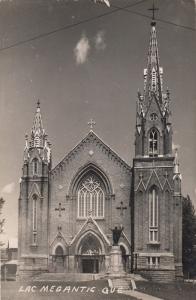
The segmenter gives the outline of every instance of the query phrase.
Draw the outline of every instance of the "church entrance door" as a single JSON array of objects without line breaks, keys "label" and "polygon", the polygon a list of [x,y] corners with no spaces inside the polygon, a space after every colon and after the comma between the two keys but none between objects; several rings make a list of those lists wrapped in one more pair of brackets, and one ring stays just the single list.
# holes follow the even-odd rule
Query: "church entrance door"
[{"label": "church entrance door", "polygon": [[64,271],[64,255],[63,250],[61,246],[59,246],[56,248],[55,255],[55,272],[58,273],[63,273]]},{"label": "church entrance door", "polygon": [[82,261],[82,272],[85,273],[99,273],[99,263],[98,259],[94,258],[83,258]]},{"label": "church entrance door", "polygon": [[78,266],[78,268],[79,272],[86,273],[98,273],[102,271],[103,267],[104,255],[102,255],[101,250],[101,245],[99,240],[94,234],[90,233],[88,233],[81,241],[79,245]]}]

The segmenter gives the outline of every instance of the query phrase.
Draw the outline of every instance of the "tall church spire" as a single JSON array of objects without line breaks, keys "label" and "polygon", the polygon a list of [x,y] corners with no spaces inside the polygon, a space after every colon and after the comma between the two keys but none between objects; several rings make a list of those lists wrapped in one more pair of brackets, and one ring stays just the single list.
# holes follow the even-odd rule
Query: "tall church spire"
[{"label": "tall church spire", "polygon": [[153,10],[153,15],[151,23],[150,37],[150,41],[147,60],[147,68],[144,69],[144,94],[138,92],[136,120],[136,156],[155,156],[172,155],[172,125],[170,119],[171,114],[170,107],[170,91],[163,92],[163,68],[160,67],[159,60],[157,36],[156,29],[156,23],[154,19],[154,13],[156,9],[153,4],[152,12]]},{"label": "tall church spire", "polygon": [[169,106],[170,104],[170,93],[168,89],[165,93],[163,90],[163,69],[160,65],[159,61],[158,44],[157,40],[156,23],[154,19],[154,12],[156,9],[153,4],[152,12],[153,10],[153,17],[151,23],[150,40],[147,61],[147,66],[144,70],[144,91],[143,96],[139,91],[138,95],[137,112],[137,117],[143,116],[144,118],[149,108],[150,104],[153,97],[155,97],[160,110],[162,115],[162,117],[166,116],[168,122],[169,117],[171,114]]},{"label": "tall church spire", "polygon": [[40,106],[40,102],[38,99],[36,111],[34,119],[33,126],[31,132],[31,147],[43,147],[44,145],[44,141],[45,131],[43,127],[43,124],[41,114]]},{"label": "tall church spire", "polygon": [[150,43],[148,52],[147,67],[144,71],[144,94],[145,101],[146,103],[149,99],[151,94],[153,91],[156,95],[160,104],[162,104],[162,82],[163,70],[160,66],[159,63],[158,46],[156,30],[156,22],[153,20],[151,23]]},{"label": "tall church spire", "polygon": [[24,160],[24,161],[28,163],[30,156],[34,155],[34,151],[37,149],[41,159],[48,163],[51,162],[51,145],[48,140],[43,125],[40,107],[40,101],[38,100],[35,114],[32,129],[31,128],[30,142],[28,139],[28,135],[25,136]]}]

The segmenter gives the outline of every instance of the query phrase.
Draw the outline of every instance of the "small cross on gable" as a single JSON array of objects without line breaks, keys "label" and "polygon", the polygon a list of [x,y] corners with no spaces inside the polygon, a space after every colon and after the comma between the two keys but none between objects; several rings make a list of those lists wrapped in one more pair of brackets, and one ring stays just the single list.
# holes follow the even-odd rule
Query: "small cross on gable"
[{"label": "small cross on gable", "polygon": [[123,216],[123,211],[127,209],[127,207],[125,206],[123,206],[123,201],[121,201],[120,204],[121,205],[115,208],[119,210],[120,210],[120,215]]},{"label": "small cross on gable", "polygon": [[62,208],[61,203],[59,203],[59,207],[54,209],[56,210],[54,211],[59,211],[59,217],[61,217],[61,211],[65,211],[65,208]]},{"label": "small cross on gable", "polygon": [[88,217],[92,217],[93,215],[93,211],[94,210],[90,209],[88,211]]},{"label": "small cross on gable", "polygon": [[96,124],[96,123],[93,119],[89,119],[91,120],[88,122],[89,127],[90,125],[90,130],[93,130],[93,128]]}]

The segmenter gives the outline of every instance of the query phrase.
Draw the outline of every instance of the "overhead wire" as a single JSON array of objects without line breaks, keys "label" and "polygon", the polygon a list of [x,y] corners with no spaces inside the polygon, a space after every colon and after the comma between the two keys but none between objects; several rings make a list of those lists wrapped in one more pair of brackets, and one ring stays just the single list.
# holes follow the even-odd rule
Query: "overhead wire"
[{"label": "overhead wire", "polygon": [[[185,25],[178,24],[171,21],[162,19],[160,18],[156,18],[156,22],[157,21],[171,25],[185,29],[193,31],[196,31],[196,28]],[[124,11],[128,12],[132,14],[138,15],[142,17],[149,18],[147,19],[152,19],[151,17],[145,14],[144,14],[128,9],[128,7],[122,7],[111,5],[111,7]]]},{"label": "overhead wire", "polygon": [[[75,23],[66,25],[61,27],[35,36],[28,39],[22,40],[7,46],[3,47],[0,48],[0,52],[13,48],[17,47],[24,44],[30,43],[30,42],[44,38],[66,30],[74,28],[82,24],[84,24],[113,14],[119,11],[123,11],[128,12],[132,14],[138,15],[145,18],[152,19],[150,16],[134,11],[130,10],[129,8],[133,7],[149,0],[139,0],[141,1],[124,6],[125,7],[120,7],[112,4],[111,6],[113,9],[112,11],[108,11],[99,15],[95,16],[79,21]],[[196,28],[191,27],[189,26],[177,24],[173,22],[166,20],[161,19],[156,17],[156,21],[162,22],[171,25],[185,29],[193,31],[196,31]]]},{"label": "overhead wire", "polygon": [[[95,16],[79,21],[72,24],[69,24],[53,30],[35,36],[28,39],[22,40],[7,46],[1,47],[0,48],[0,52],[3,51],[20,46],[21,45],[26,44],[33,41],[41,39],[65,30],[71,29],[80,25],[83,24],[102,18],[106,16],[114,14],[116,12],[122,10],[119,8],[115,8],[111,11],[108,11],[99,15]],[[128,5],[123,8],[129,8],[133,6],[135,6],[149,0],[140,0],[140,1]]]}]

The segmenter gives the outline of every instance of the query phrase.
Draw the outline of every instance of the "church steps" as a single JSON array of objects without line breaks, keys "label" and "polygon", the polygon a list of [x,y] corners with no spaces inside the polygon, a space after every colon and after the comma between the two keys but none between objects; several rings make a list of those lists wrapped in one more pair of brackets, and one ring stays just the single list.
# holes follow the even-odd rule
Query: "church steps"
[{"label": "church steps", "polygon": [[33,280],[36,281],[62,281],[66,282],[73,281],[89,281],[99,279],[101,276],[101,274],[82,273],[81,273],[43,273],[39,275],[34,277]]},{"label": "church steps", "polygon": [[117,278],[115,279],[111,279],[113,288],[120,288],[124,290],[128,290],[131,289],[131,281],[126,279],[121,278]]}]

